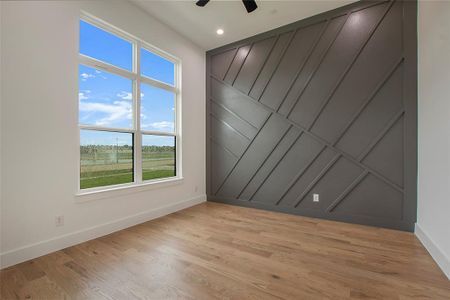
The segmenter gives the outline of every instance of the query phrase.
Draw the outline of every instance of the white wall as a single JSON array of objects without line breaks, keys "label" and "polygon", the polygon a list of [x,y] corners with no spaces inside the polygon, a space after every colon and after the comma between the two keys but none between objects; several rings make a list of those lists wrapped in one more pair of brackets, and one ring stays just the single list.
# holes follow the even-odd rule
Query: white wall
[{"label": "white wall", "polygon": [[[1,216],[1,265],[6,266],[39,255],[188,206],[205,200],[205,52],[186,39],[144,13],[132,4],[125,1],[28,1],[1,2],[1,74],[2,78],[1,103]],[[100,18],[182,59],[182,69],[183,182],[172,186],[113,196],[103,199],[79,203],[75,195],[77,190],[78,116],[78,29],[80,9]],[[56,215],[64,215],[66,224],[62,227],[55,227]]]},{"label": "white wall", "polygon": [[418,220],[415,232],[450,279],[450,1],[419,1],[418,35],[419,53],[419,96],[418,111],[419,115],[418,126],[419,141],[418,148],[419,160],[418,169]]}]

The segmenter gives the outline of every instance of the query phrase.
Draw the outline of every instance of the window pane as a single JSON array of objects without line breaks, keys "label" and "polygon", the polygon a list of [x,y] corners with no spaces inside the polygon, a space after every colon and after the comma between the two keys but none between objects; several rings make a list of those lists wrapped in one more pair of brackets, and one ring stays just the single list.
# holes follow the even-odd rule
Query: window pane
[{"label": "window pane", "polygon": [[171,136],[165,136],[143,135],[142,138],[142,176],[143,180],[148,180],[176,176],[175,157],[175,137]]},{"label": "window pane", "polygon": [[84,21],[80,20],[80,53],[113,65],[132,72],[132,44],[125,40],[103,30]]},{"label": "window pane", "polygon": [[80,188],[83,189],[102,186],[106,186],[134,182],[133,171],[133,134],[129,133],[124,133],[88,130],[80,130]]},{"label": "window pane", "polygon": [[171,62],[155,54],[144,49],[141,49],[141,75],[146,76],[159,81],[172,85],[174,85],[175,73],[174,63]]},{"label": "window pane", "polygon": [[102,126],[117,128],[133,128],[133,120],[132,81],[126,78],[82,65],[79,65],[79,124]]},{"label": "window pane", "polygon": [[143,130],[167,132],[174,132],[175,124],[175,94],[171,92],[145,84],[141,84],[141,129]]}]

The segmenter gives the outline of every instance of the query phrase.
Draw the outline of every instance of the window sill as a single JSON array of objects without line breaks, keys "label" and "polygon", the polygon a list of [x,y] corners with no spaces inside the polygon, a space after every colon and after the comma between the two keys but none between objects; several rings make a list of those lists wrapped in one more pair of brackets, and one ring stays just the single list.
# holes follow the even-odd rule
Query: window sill
[{"label": "window sill", "polygon": [[135,183],[116,186],[98,190],[82,190],[75,194],[75,202],[80,203],[106,198],[117,197],[128,194],[142,192],[154,189],[162,188],[180,184],[184,181],[183,177],[176,177],[174,178],[157,180],[136,184]]}]

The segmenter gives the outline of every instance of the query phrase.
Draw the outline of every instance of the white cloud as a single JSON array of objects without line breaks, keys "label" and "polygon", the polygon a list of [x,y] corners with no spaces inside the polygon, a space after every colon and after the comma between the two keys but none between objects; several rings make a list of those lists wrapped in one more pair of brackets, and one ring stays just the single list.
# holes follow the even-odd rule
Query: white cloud
[{"label": "white cloud", "polygon": [[95,75],[87,73],[84,73],[80,74],[80,76],[81,77],[83,81],[85,81],[90,78],[95,78]]},{"label": "white cloud", "polygon": [[80,100],[85,100],[89,99],[89,95],[87,95],[91,93],[91,91],[89,90],[83,90],[79,92],[79,100],[82,101]]},{"label": "white cloud", "polygon": [[86,100],[90,98],[83,92],[79,92],[79,101],[84,100]]},{"label": "white cloud", "polygon": [[132,93],[124,91],[122,91],[118,93],[117,96],[118,97],[124,100],[131,100],[132,98]]},{"label": "white cloud", "polygon": [[[132,100],[132,93],[124,91],[122,91],[118,93],[117,96],[118,97],[124,100]],[[141,93],[141,98],[145,97],[144,96],[144,93]]]},{"label": "white cloud", "polygon": [[112,104],[108,104],[91,102],[92,103],[81,102],[79,107],[80,111],[105,113],[107,116],[96,121],[96,125],[101,126],[108,125],[117,120],[128,119],[132,119],[132,106],[130,102],[126,101],[116,101]]},{"label": "white cloud", "polygon": [[141,127],[145,129],[155,130],[168,131],[173,130],[174,128],[174,123],[172,122],[166,121],[162,121],[160,122],[155,122],[148,124],[142,124]]}]

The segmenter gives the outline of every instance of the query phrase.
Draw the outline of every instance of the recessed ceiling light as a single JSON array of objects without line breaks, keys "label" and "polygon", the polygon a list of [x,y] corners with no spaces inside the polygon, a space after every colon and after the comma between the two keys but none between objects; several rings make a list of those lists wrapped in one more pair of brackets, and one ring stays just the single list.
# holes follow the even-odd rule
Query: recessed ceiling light
[{"label": "recessed ceiling light", "polygon": [[223,35],[224,34],[224,30],[222,29],[217,29],[216,33],[219,35]]}]

